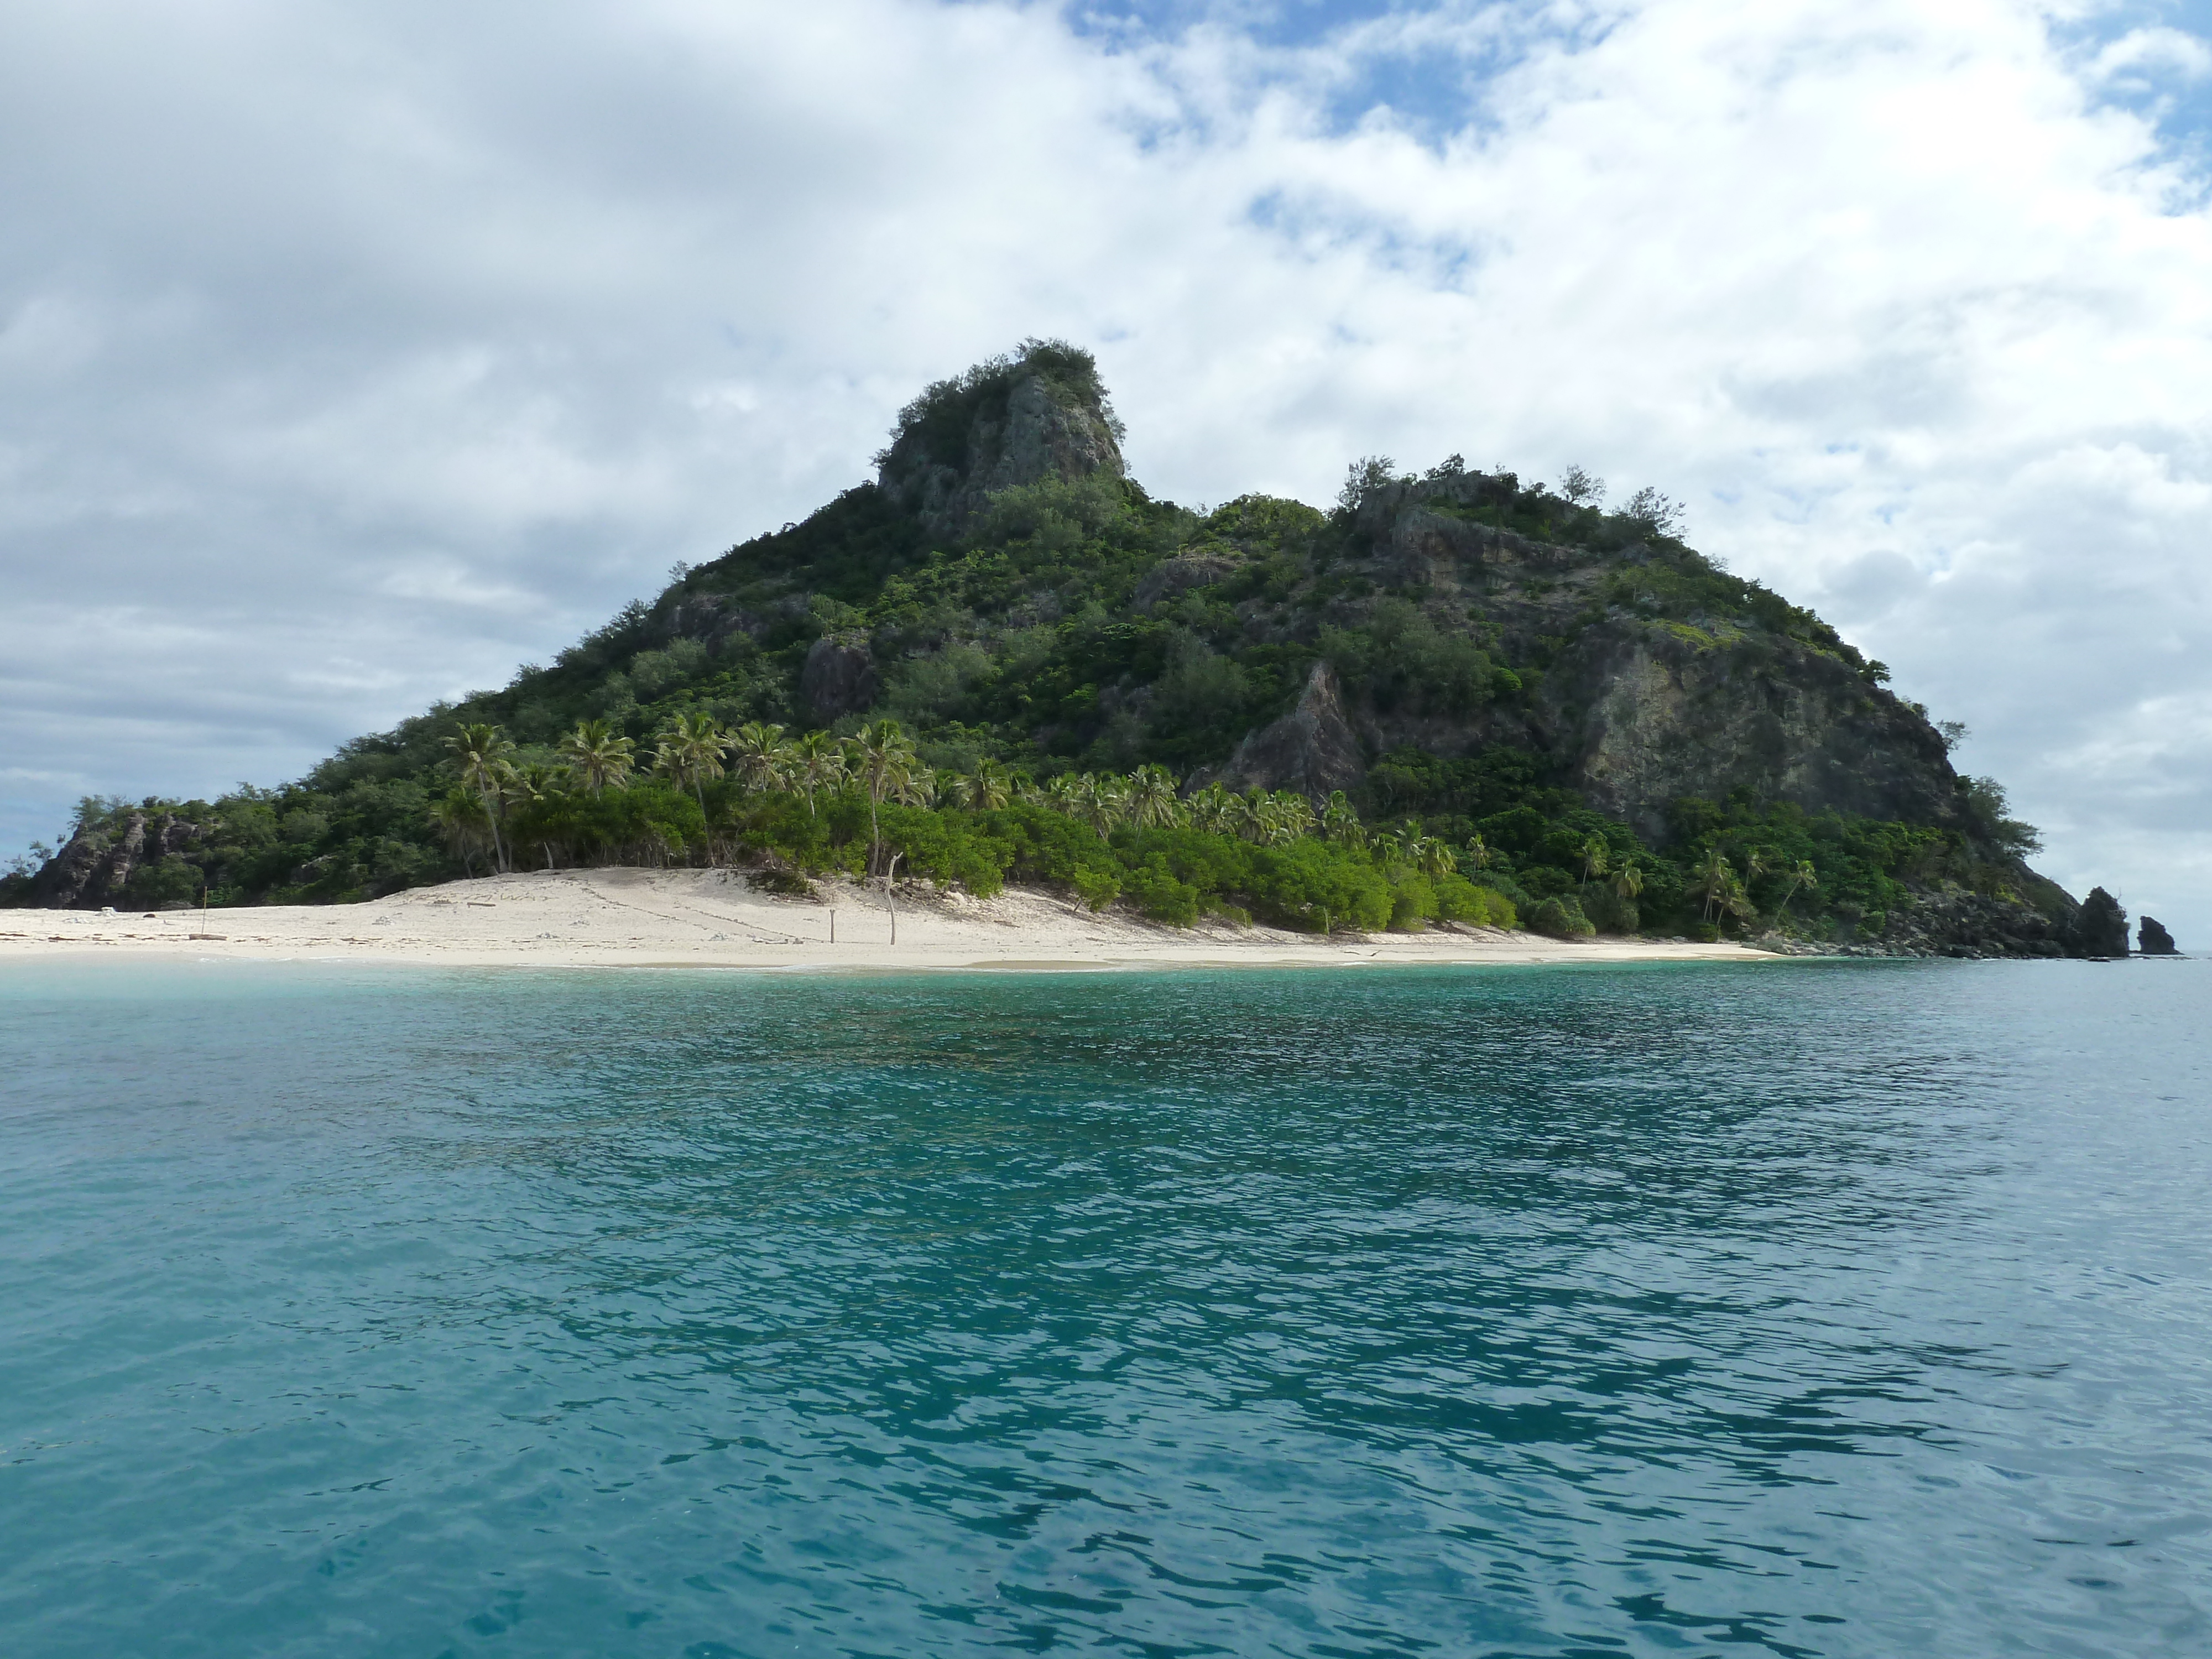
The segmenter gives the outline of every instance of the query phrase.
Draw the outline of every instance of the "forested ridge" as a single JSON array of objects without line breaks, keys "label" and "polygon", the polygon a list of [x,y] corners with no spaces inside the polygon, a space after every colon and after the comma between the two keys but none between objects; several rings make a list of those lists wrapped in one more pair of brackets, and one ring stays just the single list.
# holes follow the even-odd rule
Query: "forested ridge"
[{"label": "forested ridge", "polygon": [[673,573],[667,588],[512,682],[350,742],[297,782],[198,801],[88,799],[64,845],[0,880],[12,904],[228,905],[352,900],[488,870],[617,863],[742,865],[792,892],[823,871],[960,884],[981,894],[1022,881],[1186,926],[1207,914],[1312,930],[1462,923],[1719,937],[1725,933],[2044,955],[2085,949],[2079,906],[2021,861],[2037,844],[1993,781],[1958,777],[1947,757],[1954,738],[1814,614],[1707,561],[1680,539],[1675,505],[1648,489],[1608,510],[1602,484],[1577,470],[1549,485],[1449,459],[1419,474],[1363,459],[1331,508],[1249,495],[1203,514],[1151,496],[1121,466],[1117,423],[1087,353],[1034,341],[927,391],[903,411],[878,471],[804,520]]}]

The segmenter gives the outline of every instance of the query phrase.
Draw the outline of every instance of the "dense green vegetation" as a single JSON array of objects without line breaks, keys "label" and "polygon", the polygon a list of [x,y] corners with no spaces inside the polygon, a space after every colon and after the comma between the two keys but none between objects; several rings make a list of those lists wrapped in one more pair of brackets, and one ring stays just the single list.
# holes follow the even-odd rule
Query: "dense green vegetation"
[{"label": "dense green vegetation", "polygon": [[[1991,851],[2033,844],[1991,784],[1974,783],[1966,800],[1984,832],[1817,816],[1747,798],[1674,802],[1663,848],[1590,810],[1534,748],[1494,740],[1464,759],[1407,746],[1379,757],[1362,789],[1320,811],[1300,797],[1179,796],[1175,786],[1290,706],[1317,659],[1334,665],[1349,702],[1403,719],[1471,722],[1527,708],[1576,630],[1612,617],[1674,631],[1694,642],[1780,641],[1838,660],[1873,688],[1887,677],[1808,611],[1713,566],[1672,535],[1676,509],[1648,490],[1609,514],[1579,472],[1555,489],[1467,471],[1456,459],[1416,477],[1376,459],[1358,464],[1334,511],[1251,495],[1200,516],[1104,471],[1001,490],[964,534],[933,538],[872,483],[850,489],[805,520],[737,547],[513,682],[350,743],[296,783],[199,802],[88,800],[73,830],[83,850],[115,845],[143,817],[149,844],[112,902],[235,904],[353,899],[497,867],[750,860],[795,881],[829,869],[926,877],[988,892],[1005,881],[1048,883],[1174,922],[1249,913],[1293,927],[1414,927],[1431,920],[1520,921],[1565,936],[1595,929],[1707,933],[1775,925],[1828,937],[1875,932],[1911,886],[1946,881],[1996,894],[2014,878]],[[1550,545],[1620,555],[1547,629],[1441,623],[1417,577],[1395,582],[1356,554],[1359,517],[1379,505],[1469,519]],[[1003,407],[1014,373],[1043,365],[1075,392],[1097,399],[1088,356],[1036,342],[1027,352],[932,387],[904,411],[899,438],[947,465],[963,465],[975,416]],[[817,719],[801,686],[807,655],[823,640],[864,645],[879,683],[872,703]],[[0,879],[0,902],[33,897],[29,865]]]},{"label": "dense green vegetation", "polygon": [[116,901],[136,908],[202,899],[212,904],[351,899],[455,875],[603,863],[755,863],[793,890],[824,872],[928,878],[988,896],[1009,880],[1069,888],[1097,908],[1122,898],[1153,919],[1185,926],[1208,914],[1308,929],[1416,927],[1437,920],[1577,934],[1658,930],[1710,936],[1750,923],[1780,922],[1826,933],[1876,931],[1911,882],[1976,877],[1958,836],[1942,830],[1807,815],[1791,806],[1678,802],[1675,839],[1663,854],[1542,779],[1537,758],[1507,750],[1451,762],[1410,750],[1389,755],[1370,776],[1379,824],[1340,793],[1317,815],[1302,795],[1204,788],[1183,799],[1173,775],[1155,763],[1128,776],[1064,771],[1042,784],[986,757],[966,773],[934,769],[896,720],[878,721],[842,741],[750,723],[732,732],[689,712],[668,721],[646,772],[635,770],[635,744],[603,720],[579,724],[548,762],[529,759],[495,726],[455,725],[433,787],[410,777],[238,793],[215,803],[87,801],[79,831],[112,841],[134,817],[199,825],[191,854],[143,860]]}]

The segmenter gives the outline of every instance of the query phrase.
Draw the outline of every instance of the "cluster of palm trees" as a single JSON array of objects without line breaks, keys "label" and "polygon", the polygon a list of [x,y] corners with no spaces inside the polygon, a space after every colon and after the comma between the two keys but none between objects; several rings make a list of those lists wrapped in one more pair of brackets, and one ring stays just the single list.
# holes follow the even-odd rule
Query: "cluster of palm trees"
[{"label": "cluster of palm trees", "polygon": [[[802,792],[811,811],[817,793],[856,780],[870,791],[872,806],[901,793],[914,750],[891,721],[843,742],[815,732],[787,744],[781,726],[750,724],[730,732],[704,712],[678,712],[660,732],[645,769],[692,794],[706,819],[705,784],[732,774],[749,789]],[[429,809],[432,820],[465,862],[478,850],[489,850],[495,870],[512,868],[512,852],[502,828],[523,809],[576,792],[595,799],[629,782],[640,769],[635,742],[600,720],[581,721],[555,744],[559,767],[514,763],[515,746],[495,726],[465,724],[447,741],[459,781]]]},{"label": "cluster of palm trees", "polygon": [[1777,915],[1786,909],[1798,890],[1818,889],[1817,869],[1808,860],[1778,866],[1765,849],[1754,847],[1745,854],[1741,877],[1718,848],[1711,848],[1692,871],[1689,890],[1701,899],[1703,919],[1711,923],[1724,915],[1751,921],[1759,914],[1748,891],[1748,884],[1761,875],[1779,872],[1787,882],[1784,896],[1777,908]]},{"label": "cluster of palm trees", "polygon": [[[706,819],[706,783],[729,775],[749,793],[800,795],[813,815],[819,798],[856,791],[870,806],[870,872],[882,860],[880,810],[884,803],[993,810],[1022,800],[1058,811],[1104,836],[1123,824],[1140,829],[1188,826],[1273,847],[1314,836],[1370,853],[1382,864],[1410,866],[1435,878],[1457,870],[1461,854],[1414,822],[1398,830],[1370,830],[1340,790],[1317,813],[1305,796],[1293,791],[1229,790],[1217,781],[1184,798],[1174,774],[1154,763],[1127,775],[1062,773],[1042,784],[988,757],[962,774],[930,768],[896,720],[883,719],[842,739],[821,730],[790,736],[781,726],[757,721],[726,729],[705,713],[678,713],[661,730],[643,769],[693,795]],[[464,725],[447,742],[459,780],[431,809],[432,818],[465,862],[476,851],[488,851],[495,870],[513,868],[512,829],[531,805],[577,793],[593,797],[626,784],[641,768],[636,744],[601,720],[586,720],[555,744],[560,765],[517,764],[514,744],[490,724]],[[1478,836],[1468,850],[1478,868],[1488,860]],[[718,854],[710,835],[709,861]]]},{"label": "cluster of palm trees", "polygon": [[[704,712],[676,714],[659,733],[643,768],[694,797],[708,827],[708,859],[719,857],[705,796],[706,783],[729,775],[747,793],[802,796],[811,817],[820,799],[857,792],[870,808],[869,872],[882,868],[881,807],[886,803],[993,811],[1021,800],[1057,811],[1105,837],[1122,825],[1143,829],[1186,826],[1276,848],[1312,836],[1368,854],[1384,868],[1414,868],[1433,879],[1457,872],[1463,860],[1480,871],[1492,857],[1478,833],[1462,852],[1410,821],[1399,830],[1370,828],[1340,790],[1318,811],[1297,792],[1230,791],[1217,781],[1186,796],[1165,767],[1149,763],[1129,774],[1064,773],[1041,783],[988,757],[962,774],[930,768],[896,720],[881,720],[842,739],[821,730],[790,736],[781,726],[757,721],[726,729]],[[548,817],[532,809],[620,788],[641,769],[636,744],[601,720],[583,720],[554,745],[559,764],[517,763],[515,745],[490,724],[464,725],[447,741],[459,780],[430,811],[465,864],[477,851],[489,852],[495,870],[513,868],[514,838]],[[1819,883],[1812,863],[1776,864],[1759,848],[1743,856],[1741,872],[1715,847],[1692,869],[1689,891],[1702,901],[1704,920],[1756,918],[1748,884],[1766,874],[1781,873],[1788,884],[1777,911]],[[1592,834],[1579,848],[1583,878],[1632,903],[1644,889],[1644,874]],[[650,854],[680,851],[659,828],[641,820],[630,838]],[[548,867],[554,862],[551,839],[542,843]]]},{"label": "cluster of palm trees", "polygon": [[1585,884],[1605,882],[1617,897],[1631,906],[1641,893],[1644,884],[1642,871],[1633,864],[1623,861],[1615,868],[1611,848],[1604,838],[1595,834],[1586,836],[1579,850]]}]

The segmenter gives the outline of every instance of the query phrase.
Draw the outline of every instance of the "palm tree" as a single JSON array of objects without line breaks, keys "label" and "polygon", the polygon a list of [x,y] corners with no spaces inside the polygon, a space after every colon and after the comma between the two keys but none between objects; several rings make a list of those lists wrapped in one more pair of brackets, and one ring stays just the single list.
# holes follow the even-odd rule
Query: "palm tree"
[{"label": "palm tree", "polygon": [[443,835],[451,851],[463,861],[465,874],[471,873],[471,854],[491,844],[494,823],[481,799],[465,783],[454,783],[446,794],[429,805],[428,821]]},{"label": "palm tree", "polygon": [[842,781],[846,774],[844,749],[829,732],[818,730],[804,733],[789,746],[786,780],[805,794],[811,818],[815,815],[815,796],[817,790],[831,788]]},{"label": "palm tree", "polygon": [[1127,787],[1122,780],[1115,776],[1085,774],[1079,779],[1075,793],[1075,816],[1103,838],[1122,820],[1127,805]]},{"label": "palm tree", "polygon": [[1246,840],[1264,845],[1272,828],[1272,814],[1267,798],[1255,785],[1233,799],[1226,825],[1231,832]]},{"label": "palm tree", "polygon": [[1608,848],[1604,840],[1596,835],[1590,835],[1583,842],[1581,854],[1584,872],[1583,879],[1587,883],[1607,872],[1609,866]]},{"label": "palm tree", "polygon": [[1787,908],[1796,892],[1802,888],[1817,890],[1819,884],[1815,867],[1810,860],[1800,860],[1788,872],[1788,886],[1778,910]]},{"label": "palm tree", "polygon": [[[678,712],[661,732],[654,759],[654,769],[682,786],[687,784],[693,788],[704,821],[703,781],[724,775],[723,756],[729,744],[729,737],[710,714],[703,711]],[[709,863],[714,860],[712,835],[708,836]]]},{"label": "palm tree", "polygon": [[1742,888],[1731,866],[1717,848],[1711,848],[1693,870],[1691,890],[1704,898],[1703,918],[1710,921],[1717,909],[1733,909]]},{"label": "palm tree", "polygon": [[784,729],[781,725],[753,721],[742,726],[730,737],[728,745],[734,762],[732,770],[741,785],[748,790],[764,791],[783,786],[789,752],[781,740]]},{"label": "palm tree", "polygon": [[1139,828],[1170,827],[1181,822],[1184,815],[1175,777],[1164,766],[1155,763],[1140,768],[1130,779],[1127,803],[1130,823]]},{"label": "palm tree", "polygon": [[605,720],[581,721],[575,729],[560,739],[556,750],[568,766],[580,776],[594,798],[606,787],[618,787],[628,779],[634,767],[635,742],[627,736],[617,735]]},{"label": "palm tree", "polygon": [[1075,817],[1079,814],[1083,781],[1079,775],[1073,773],[1062,773],[1049,780],[1041,792],[1043,804],[1066,816]]},{"label": "palm tree", "polygon": [[1743,920],[1754,920],[1759,913],[1745,884],[1732,874],[1722,899],[1723,908],[1729,914]]},{"label": "palm tree", "polygon": [[886,796],[896,794],[906,787],[918,760],[912,742],[896,720],[886,719],[862,727],[848,743],[849,770],[868,796],[871,817],[871,844],[868,870],[872,873],[880,854],[879,807]]},{"label": "palm tree", "polygon": [[1216,781],[1192,795],[1185,805],[1193,827],[1214,833],[1235,834],[1237,827],[1237,798],[1231,795],[1219,781]]},{"label": "palm tree", "polygon": [[1610,884],[1619,902],[1618,920],[1625,930],[1632,933],[1640,929],[1641,917],[1636,902],[1644,885],[1643,873],[1635,865],[1624,862],[1618,868]]},{"label": "palm tree", "polygon": [[960,803],[974,811],[998,810],[1007,806],[1012,798],[1013,781],[1006,769],[994,758],[984,757],[978,760],[972,772],[958,782],[957,793]]},{"label": "palm tree", "polygon": [[1356,810],[1343,790],[1332,792],[1321,817],[1321,830],[1327,840],[1356,849],[1364,846],[1368,836]]},{"label": "palm tree", "polygon": [[1314,804],[1295,790],[1277,790],[1270,798],[1274,805],[1274,846],[1314,834]]},{"label": "palm tree", "polygon": [[1471,836],[1468,847],[1468,856],[1474,867],[1479,871],[1486,869],[1492,856],[1492,850],[1488,848],[1484,838],[1479,832]]},{"label": "palm tree", "polygon": [[517,836],[538,840],[544,856],[546,870],[556,867],[550,840],[566,792],[564,769],[534,763],[510,770],[502,794],[502,802],[514,810]]},{"label": "palm tree", "polygon": [[489,824],[496,867],[503,872],[507,861],[498,824],[499,795],[513,767],[509,758],[515,747],[496,726],[483,723],[462,725],[453,737],[447,738],[447,746],[456,758],[463,783],[471,788],[482,801]]},{"label": "palm tree", "polygon": [[1457,858],[1452,848],[1440,838],[1422,836],[1417,838],[1409,851],[1417,867],[1433,881],[1456,872]]}]

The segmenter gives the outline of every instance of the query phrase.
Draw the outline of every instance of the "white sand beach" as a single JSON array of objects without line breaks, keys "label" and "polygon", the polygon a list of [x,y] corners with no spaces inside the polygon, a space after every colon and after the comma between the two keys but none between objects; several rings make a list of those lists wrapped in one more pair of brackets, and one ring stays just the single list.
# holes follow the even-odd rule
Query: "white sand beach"
[{"label": "white sand beach", "polygon": [[366,903],[161,912],[0,911],[0,962],[98,956],[227,960],[386,962],[477,966],[692,966],[775,969],[1041,969],[1431,963],[1524,963],[1682,959],[1776,960],[1743,945],[1604,939],[1566,944],[1532,934],[1441,926],[1420,934],[1338,935],[1328,940],[1264,927],[1170,928],[1120,914],[1094,915],[1071,898],[1014,889],[987,900],[920,883],[900,886],[894,916],[879,886],[822,882],[817,898],[785,898],[749,890],[743,871],[603,869],[516,873],[410,890]]}]

